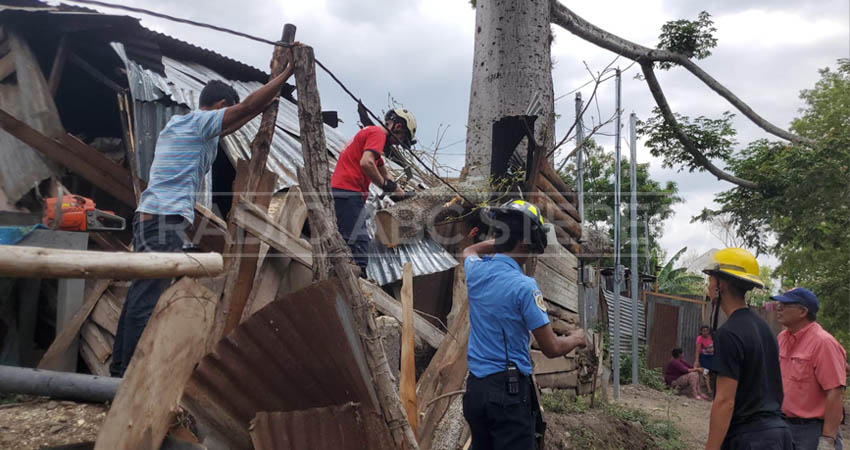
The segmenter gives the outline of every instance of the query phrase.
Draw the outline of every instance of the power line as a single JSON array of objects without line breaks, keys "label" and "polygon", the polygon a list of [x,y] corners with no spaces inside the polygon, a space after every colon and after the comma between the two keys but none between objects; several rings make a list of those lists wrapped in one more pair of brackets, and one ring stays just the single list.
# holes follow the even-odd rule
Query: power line
[{"label": "power line", "polygon": [[[213,30],[241,37],[274,46],[292,46],[290,44],[279,41],[273,41],[226,28],[172,16],[145,9],[120,5],[94,0],[67,0],[72,2],[99,6],[129,11],[152,16],[176,22]],[[397,144],[409,152],[421,165],[427,171],[433,176],[448,187],[467,202],[474,205],[471,201],[427,165],[415,152],[408,149],[401,142],[386,126],[383,121],[379,118],[352,92],[346,86],[335,74],[316,58],[314,58],[315,63],[322,69],[357,103],[363,105],[366,112],[386,130],[388,136],[395,140]]]}]

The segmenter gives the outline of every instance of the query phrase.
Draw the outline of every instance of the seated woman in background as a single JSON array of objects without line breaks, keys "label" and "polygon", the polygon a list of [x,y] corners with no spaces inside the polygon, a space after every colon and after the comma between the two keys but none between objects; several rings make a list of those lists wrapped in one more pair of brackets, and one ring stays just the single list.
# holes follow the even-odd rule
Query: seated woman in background
[{"label": "seated woman in background", "polygon": [[707,394],[710,398],[712,394],[710,378],[710,372],[712,368],[712,361],[714,353],[714,346],[709,325],[703,325],[700,329],[700,334],[696,339],[696,355],[694,367],[702,369],[703,377],[705,381]]},{"label": "seated woman in background", "polygon": [[679,348],[672,349],[672,357],[665,367],[664,374],[665,383],[672,388],[679,394],[685,394],[689,388],[692,398],[696,399],[707,400],[707,398],[701,395],[699,391],[699,373],[701,369],[693,368],[690,364],[683,360],[683,350]]}]

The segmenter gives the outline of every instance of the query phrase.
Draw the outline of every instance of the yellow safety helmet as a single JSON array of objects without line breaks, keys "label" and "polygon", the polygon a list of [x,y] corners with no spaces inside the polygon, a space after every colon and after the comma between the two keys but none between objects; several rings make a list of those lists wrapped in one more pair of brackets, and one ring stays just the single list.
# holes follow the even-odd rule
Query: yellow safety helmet
[{"label": "yellow safety helmet", "polygon": [[713,260],[711,264],[702,271],[709,275],[723,274],[724,276],[728,276],[752,285],[759,288],[764,288],[764,284],[759,277],[759,267],[756,258],[749,252],[744,249],[731,247],[717,251],[713,256]]}]

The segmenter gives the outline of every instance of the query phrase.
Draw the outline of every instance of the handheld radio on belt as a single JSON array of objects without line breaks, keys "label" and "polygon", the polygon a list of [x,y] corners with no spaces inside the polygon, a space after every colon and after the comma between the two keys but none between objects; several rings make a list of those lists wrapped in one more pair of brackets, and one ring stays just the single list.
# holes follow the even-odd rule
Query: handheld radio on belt
[{"label": "handheld radio on belt", "polygon": [[520,379],[518,367],[514,363],[509,360],[505,329],[502,329],[503,338],[505,353],[505,369],[507,393],[510,395],[519,395],[519,385]]}]

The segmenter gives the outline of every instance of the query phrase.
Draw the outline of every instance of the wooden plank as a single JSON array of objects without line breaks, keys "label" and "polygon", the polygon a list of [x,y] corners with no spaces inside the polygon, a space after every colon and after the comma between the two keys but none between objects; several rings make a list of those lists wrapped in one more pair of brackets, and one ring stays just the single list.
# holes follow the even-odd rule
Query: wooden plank
[{"label": "wooden plank", "polygon": [[102,362],[99,360],[95,353],[85,340],[80,343],[80,354],[86,364],[94,375],[108,377],[110,376],[107,361]]},{"label": "wooden plank", "polygon": [[68,43],[67,34],[63,34],[60,39],[53,62],[48,80],[48,88],[52,97],[56,96],[61,79],[65,66],[65,62],[68,55]]},{"label": "wooden plank", "polygon": [[54,370],[59,370],[62,356],[76,338],[79,333],[80,329],[94,307],[98,300],[109,285],[110,280],[103,279],[97,281],[81,307],[63,330],[59,333],[42,358],[38,366],[39,369]]},{"label": "wooden plank", "polygon": [[408,421],[414,433],[417,433],[418,424],[417,415],[416,374],[414,348],[414,331],[412,322],[414,317],[413,298],[413,272],[411,262],[406,262],[403,268],[403,275],[401,291],[402,314],[401,353],[401,363],[399,383],[399,396],[408,417]]},{"label": "wooden plank", "polygon": [[118,93],[124,93],[124,88],[108,77],[81,57],[75,53],[71,52],[68,56],[70,62],[77,66],[101,83]]},{"label": "wooden plank", "polygon": [[285,255],[292,257],[293,261],[308,267],[312,267],[312,249],[309,242],[291,233],[280,225],[275,222],[259,207],[244,200],[238,202],[234,216],[234,223]]},{"label": "wooden plank", "polygon": [[135,194],[126,182],[120,183],[111,175],[118,174],[126,174],[125,180],[129,180],[129,174],[124,168],[113,163],[114,171],[106,172],[95,167],[90,163],[106,157],[92,149],[96,156],[92,154],[82,157],[68,147],[66,143],[49,138],[13,116],[4,110],[0,108],[0,127],[7,132],[39,152],[52,161],[67,168],[86,179],[99,188],[105,191],[117,199],[130,206],[135,206]]},{"label": "wooden plank", "polygon": [[[401,303],[397,300],[384,292],[380,287],[366,280],[360,279],[360,285],[362,290],[367,296],[371,296],[377,310],[384,314],[392,316],[403,323],[403,309]],[[446,335],[418,314],[414,312],[414,327],[416,336],[434,348],[439,348]]]},{"label": "wooden plank", "polygon": [[537,261],[546,265],[554,271],[561,274],[569,280],[574,282],[578,282],[578,258],[562,246],[558,245],[548,245],[543,254],[537,257]]},{"label": "wooden plank", "polygon": [[545,299],[572,312],[578,312],[578,288],[576,283],[570,280],[563,275],[553,270],[546,263],[538,263],[535,272],[535,278]]},{"label": "wooden plank", "polygon": [[459,397],[447,395],[462,389],[468,371],[466,355],[469,331],[469,323],[468,316],[469,306],[463,265],[461,264],[454,270],[453,301],[453,319],[450,323],[448,332],[451,337],[440,346],[417,383],[417,395],[421,420],[418,437],[421,448],[426,449],[432,448],[438,430],[446,417],[452,415],[446,413],[454,402],[458,401]]},{"label": "wooden plank", "polygon": [[540,388],[563,389],[574,389],[579,386],[578,371],[577,371],[544,374],[536,376],[537,382]]},{"label": "wooden plank", "polygon": [[183,278],[170,287],[161,297],[141,337],[137,348],[98,436],[94,450],[130,450],[159,448],[169,428],[172,416],[178,406],[185,385],[193,369],[205,353],[205,345],[212,323],[218,295],[189,278]]},{"label": "wooden plank", "polygon": [[540,375],[552,373],[567,372],[578,370],[578,365],[574,358],[575,351],[571,352],[569,355],[551,359],[545,356],[541,351],[535,350],[531,350],[531,357],[533,364],[533,373],[536,375]]},{"label": "wooden plank", "polygon": [[115,337],[120,315],[120,309],[117,313],[110,299],[113,295],[108,291],[106,291],[97,303],[97,304],[92,311],[90,320],[111,333]]},{"label": "wooden plank", "polygon": [[0,58],[0,83],[16,71],[14,56],[10,53],[8,53]]},{"label": "wooden plank", "polygon": [[90,321],[86,321],[82,327],[81,332],[82,339],[89,347],[99,362],[104,363],[108,359],[112,352],[112,348],[98,326]]},{"label": "wooden plank", "polygon": [[52,249],[39,247],[0,245],[0,276],[22,277],[67,278],[113,278],[117,279],[162,278],[171,278],[177,276],[212,277],[223,272],[223,263],[221,255],[216,253],[195,253],[191,254],[160,252],[126,253]]}]

